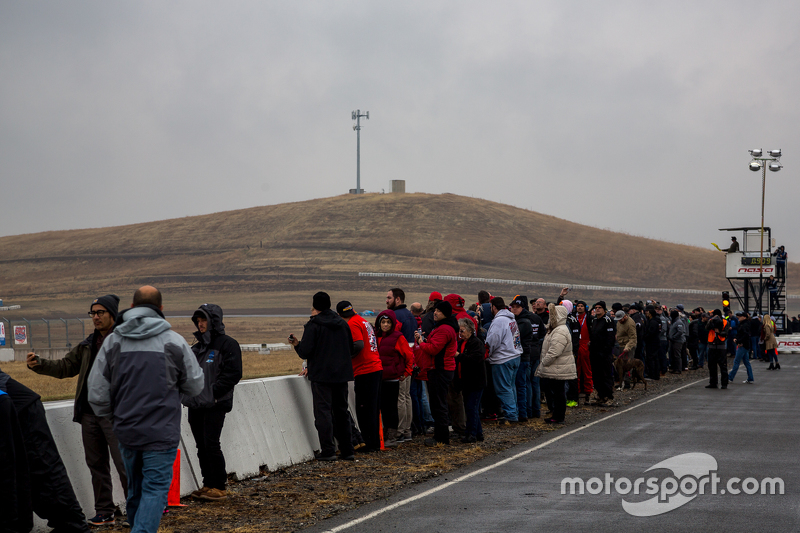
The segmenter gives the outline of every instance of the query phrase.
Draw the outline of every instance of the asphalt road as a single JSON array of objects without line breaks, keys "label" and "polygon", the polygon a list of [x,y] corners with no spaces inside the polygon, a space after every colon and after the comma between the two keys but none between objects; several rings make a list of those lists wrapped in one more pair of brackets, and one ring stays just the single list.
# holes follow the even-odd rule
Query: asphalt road
[{"label": "asphalt road", "polygon": [[[800,370],[799,355],[781,355],[782,371],[765,371],[766,363],[754,364],[755,384],[746,385],[743,367],[727,390],[706,390],[707,380],[639,404],[580,427],[566,427],[548,437],[486,459],[469,467],[404,491],[393,497],[325,521],[307,531],[398,532],[432,532],[581,531],[585,532],[658,531],[784,532],[800,530],[800,437],[800,391],[796,380]],[[563,478],[581,478],[584,482],[585,494],[562,494]],[[785,494],[760,494],[764,478],[781,478]],[[640,494],[635,496],[621,478],[646,480],[639,485]],[[650,477],[664,501],[646,493]],[[588,483],[592,477],[603,481],[600,494],[589,494],[589,488],[597,492],[598,482]],[[606,473],[612,478],[605,493]],[[663,462],[667,463],[646,473],[649,468]],[[731,495],[729,489],[743,491]]]}]

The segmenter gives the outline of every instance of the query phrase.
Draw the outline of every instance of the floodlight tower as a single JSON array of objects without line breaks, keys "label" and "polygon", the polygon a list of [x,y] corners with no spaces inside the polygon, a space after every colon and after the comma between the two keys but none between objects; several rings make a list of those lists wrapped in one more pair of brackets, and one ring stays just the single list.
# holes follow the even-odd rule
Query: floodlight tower
[{"label": "floodlight tower", "polygon": [[366,111],[365,114],[361,114],[360,110],[352,111],[352,120],[356,121],[356,125],[353,125],[353,129],[357,132],[357,186],[355,192],[357,194],[362,194],[363,192],[360,186],[360,132],[361,128],[360,123],[360,118],[364,117],[369,120],[369,111]]},{"label": "floodlight tower", "polygon": [[764,230],[764,216],[766,169],[768,165],[770,171],[775,172],[779,171],[783,168],[780,163],[780,159],[782,155],[781,149],[771,150],[768,153],[769,157],[764,157],[763,149],[753,149],[749,151],[752,159],[749,165],[750,170],[756,172],[762,169],[762,194],[761,217],[761,234],[760,267],[761,272],[760,279],[763,291],[763,258],[764,248],[763,244]]}]

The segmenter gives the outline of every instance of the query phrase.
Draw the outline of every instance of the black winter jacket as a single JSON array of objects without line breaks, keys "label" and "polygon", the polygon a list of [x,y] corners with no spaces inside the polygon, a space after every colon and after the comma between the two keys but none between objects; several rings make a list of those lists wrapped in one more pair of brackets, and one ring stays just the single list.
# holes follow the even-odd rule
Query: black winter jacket
[{"label": "black winter jacket", "polygon": [[595,318],[591,324],[590,335],[590,355],[596,355],[611,356],[616,342],[616,337],[614,331],[614,322],[605,314],[601,319]]},{"label": "black winter jacket", "polygon": [[487,384],[486,366],[484,362],[485,349],[485,345],[477,336],[473,334],[468,341],[462,344],[461,353],[456,358],[457,363],[459,363],[461,368],[460,377],[462,390],[466,392],[473,392],[485,388]]},{"label": "black winter jacket", "polygon": [[528,318],[530,320],[533,334],[533,342],[531,349],[530,361],[533,362],[540,360],[542,345],[547,332],[547,326],[542,321],[539,315],[528,310],[524,309],[521,314]]},{"label": "black winter jacket", "polygon": [[534,336],[531,322],[529,318],[523,314],[527,311],[524,308],[515,318],[520,336],[520,340],[522,347],[521,362],[531,362],[531,353],[534,342]]},{"label": "black winter jacket", "polygon": [[752,344],[751,339],[751,331],[750,329],[751,323],[749,319],[739,322],[736,338],[736,342],[744,348],[748,350],[751,349]]},{"label": "black winter jacket", "polygon": [[[199,395],[192,398],[182,395],[182,404],[192,409],[217,407],[227,412],[232,411],[234,387],[242,379],[242,356],[240,347],[237,341],[225,334],[222,309],[214,304],[203,304],[194,314],[202,313],[208,321],[208,330],[202,334],[196,330],[194,334],[197,342],[191,347],[204,374],[204,389]],[[193,321],[197,326],[197,318],[193,317]]]},{"label": "black winter jacket", "polygon": [[581,327],[580,323],[574,314],[569,314],[566,320],[566,324],[570,332],[572,340],[573,351],[573,355],[577,357],[579,351],[580,335]]},{"label": "black winter jacket", "polygon": [[305,325],[302,339],[295,348],[296,353],[302,358],[307,360],[308,378],[311,382],[334,383],[345,383],[354,379],[352,364],[352,356],[358,353],[348,323],[331,310],[327,309],[312,317]]}]

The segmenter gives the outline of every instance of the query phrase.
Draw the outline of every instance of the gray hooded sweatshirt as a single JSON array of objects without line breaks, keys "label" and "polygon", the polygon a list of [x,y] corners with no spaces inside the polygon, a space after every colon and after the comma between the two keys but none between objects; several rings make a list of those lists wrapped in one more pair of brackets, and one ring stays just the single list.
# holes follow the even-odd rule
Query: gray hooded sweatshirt
[{"label": "gray hooded sweatshirt", "polygon": [[156,307],[142,306],[127,310],[118,317],[116,329],[104,340],[88,379],[89,390],[88,401],[96,415],[112,418],[114,432],[122,446],[133,450],[160,451],[176,448],[180,438],[181,405],[180,393],[193,397],[202,391],[204,382],[203,375],[195,356],[182,336],[172,331],[170,325]]}]

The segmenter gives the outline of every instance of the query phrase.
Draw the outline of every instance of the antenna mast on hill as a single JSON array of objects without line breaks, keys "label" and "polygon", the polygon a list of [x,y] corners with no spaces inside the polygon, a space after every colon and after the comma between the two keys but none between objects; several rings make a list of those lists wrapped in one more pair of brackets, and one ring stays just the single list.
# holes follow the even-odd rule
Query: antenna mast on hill
[{"label": "antenna mast on hill", "polygon": [[368,110],[365,114],[361,114],[360,110],[352,111],[352,120],[356,120],[356,124],[352,127],[357,133],[357,186],[355,190],[349,191],[354,194],[362,194],[363,192],[360,186],[360,132],[361,128],[360,123],[360,118],[364,117],[369,120],[369,114]]}]

